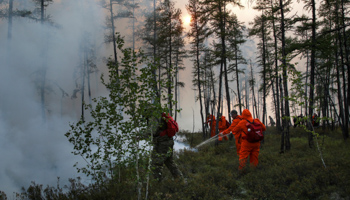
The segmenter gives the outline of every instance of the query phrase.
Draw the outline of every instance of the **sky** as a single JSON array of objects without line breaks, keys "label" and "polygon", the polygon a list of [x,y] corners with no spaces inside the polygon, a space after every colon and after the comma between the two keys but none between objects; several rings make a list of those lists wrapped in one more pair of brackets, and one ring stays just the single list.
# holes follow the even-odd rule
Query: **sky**
[{"label": "sky", "polygon": [[[68,178],[75,178],[82,175],[77,173],[73,165],[77,162],[84,163],[80,158],[71,154],[72,146],[64,135],[69,129],[69,124],[75,122],[79,119],[81,106],[80,99],[72,99],[68,97],[62,97],[61,88],[71,96],[75,87],[78,73],[77,67],[82,57],[78,52],[82,44],[88,44],[81,39],[87,38],[97,53],[97,64],[100,72],[91,78],[93,97],[107,95],[105,88],[99,83],[101,73],[107,69],[102,58],[111,56],[111,46],[106,46],[103,41],[104,35],[103,25],[105,20],[106,12],[93,0],[55,0],[53,4],[49,6],[47,11],[57,26],[42,26],[38,23],[28,19],[18,18],[13,19],[12,41],[7,41],[7,21],[0,18],[0,61],[1,65],[0,84],[0,190],[5,191],[10,200],[13,196],[13,192],[19,192],[22,186],[27,188],[33,181],[38,184],[54,186],[57,184],[57,177],[60,177],[60,185],[68,184]],[[195,92],[193,88],[191,78],[192,64],[190,60],[185,60],[186,70],[180,73],[181,80],[185,83],[185,88],[180,91],[180,105],[182,109],[178,119],[179,126],[181,130],[197,131],[201,129],[201,120],[199,114],[199,102],[195,102]],[[47,118],[46,122],[42,121],[40,98],[35,81],[42,66],[47,66],[47,84],[50,88],[45,107]],[[248,21],[252,21],[255,13],[249,6],[244,9],[233,9],[240,21],[244,21],[248,26]],[[255,51],[254,41],[247,43],[243,50],[246,56],[254,59]],[[183,17],[188,15],[185,7],[187,0],[176,1],[175,7],[182,9]],[[20,5],[15,4],[16,8],[26,7],[31,4],[24,0]],[[123,24],[118,22],[119,29],[124,29]],[[180,143],[176,148],[183,148]],[[88,183],[89,179],[84,179]]]}]

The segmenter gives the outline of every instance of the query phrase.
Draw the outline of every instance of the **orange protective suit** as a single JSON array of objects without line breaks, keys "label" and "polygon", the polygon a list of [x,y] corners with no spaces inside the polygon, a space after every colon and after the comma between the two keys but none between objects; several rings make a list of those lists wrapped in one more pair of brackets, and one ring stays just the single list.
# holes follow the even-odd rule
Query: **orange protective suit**
[{"label": "orange protective suit", "polygon": [[[221,116],[219,119],[219,125],[218,129],[219,127],[219,132],[223,132],[229,125],[229,124],[226,119],[225,116]],[[222,136],[224,137],[220,136],[219,134],[218,139],[220,141],[222,141],[222,138],[224,138],[227,142],[228,138],[227,136]]]},{"label": "orange protective suit", "polygon": [[[243,118],[239,115],[237,115],[233,120],[229,128],[221,132],[225,135],[229,134],[234,128],[242,119]],[[233,133],[235,138],[235,142],[236,146],[237,154],[239,157],[239,153],[241,148],[241,139],[242,141],[241,136],[242,138],[241,132],[236,132],[238,133]]]},{"label": "orange protective suit", "polygon": [[206,122],[207,123],[208,123],[211,128],[211,134],[210,138],[211,137],[215,136],[215,130],[216,124],[216,120],[214,115],[208,115]]},{"label": "orange protective suit", "polygon": [[[250,164],[255,167],[258,165],[258,159],[260,148],[260,142],[251,143],[246,140],[242,138],[241,145],[241,147],[239,157],[239,170],[242,170],[245,166],[249,155],[250,159]],[[242,120],[233,128],[232,133],[236,134],[241,132],[243,137],[245,133],[247,133],[247,128],[246,126],[247,120],[252,121],[253,121],[252,115],[248,109],[244,109],[241,116]],[[262,131],[265,131],[266,129],[265,125],[258,119],[254,119],[254,121],[259,121],[262,125]]]}]

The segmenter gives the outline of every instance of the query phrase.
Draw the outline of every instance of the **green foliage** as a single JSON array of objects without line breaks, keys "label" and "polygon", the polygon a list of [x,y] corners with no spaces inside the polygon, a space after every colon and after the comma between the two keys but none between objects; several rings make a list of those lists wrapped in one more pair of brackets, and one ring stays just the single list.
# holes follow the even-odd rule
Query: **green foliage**
[{"label": "green foliage", "polygon": [[[147,161],[139,159],[147,159],[148,152],[147,143],[141,146],[138,139],[144,137],[145,133],[153,133],[157,124],[157,120],[152,120],[159,117],[161,112],[164,110],[157,99],[154,85],[158,84],[153,77],[152,72],[158,67],[149,63],[143,52],[136,53],[130,49],[123,49],[124,40],[117,34],[117,45],[122,53],[121,61],[116,65],[111,60],[108,64],[109,74],[108,83],[102,76],[101,78],[103,83],[110,92],[109,97],[101,97],[93,100],[95,105],[86,105],[86,109],[90,111],[91,119],[89,122],[82,119],[78,122],[70,125],[71,129],[65,135],[73,146],[75,155],[80,155],[86,162],[86,166],[82,166],[75,165],[78,171],[90,176],[101,185],[106,178],[113,180],[121,176],[120,170],[126,166],[130,167],[135,166],[136,171],[124,174],[126,181],[143,179],[147,174],[147,170],[140,171],[140,169],[146,169]],[[143,175],[138,173],[143,171]],[[136,177],[140,175],[144,176]]]}]

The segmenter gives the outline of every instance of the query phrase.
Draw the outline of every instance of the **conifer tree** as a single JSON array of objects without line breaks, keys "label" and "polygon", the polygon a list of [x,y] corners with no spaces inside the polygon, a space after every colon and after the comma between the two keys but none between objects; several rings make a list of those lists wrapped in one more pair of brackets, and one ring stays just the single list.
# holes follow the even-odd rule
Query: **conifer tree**
[{"label": "conifer tree", "polygon": [[[178,87],[183,87],[184,83],[180,81],[178,75],[180,70],[184,70],[183,64],[183,60],[186,56],[186,53],[184,49],[184,45],[183,24],[181,18],[181,10],[174,7],[174,2],[168,0],[161,3],[156,9],[156,13],[147,14],[145,25],[139,32],[147,50],[146,54],[155,58],[154,62],[159,62],[160,64],[158,69],[154,73],[155,80],[166,79],[170,81],[166,88],[160,85],[157,88],[159,98],[163,95],[162,101],[163,99],[168,106],[171,114],[175,113],[173,108],[178,106],[177,101],[175,107],[172,98],[178,99]],[[165,90],[166,95],[161,94]],[[155,26],[157,27],[154,34]]]},{"label": "conifer tree", "polygon": [[[259,60],[259,65],[263,67],[260,73],[263,75],[261,77],[263,81],[262,87],[263,93],[263,111],[262,122],[266,124],[266,96],[267,92],[266,90],[267,84],[272,84],[267,82],[268,77],[266,76],[270,73],[267,72],[272,70],[270,66],[270,61],[268,60],[269,56],[268,54],[269,50],[268,47],[271,42],[270,33],[268,30],[269,26],[267,26],[267,21],[266,16],[262,14],[261,16],[258,16],[254,19],[254,23],[252,28],[250,29],[249,34],[251,36],[257,36],[259,39],[258,48],[258,52],[259,52],[257,57]],[[271,79],[268,80],[272,81]]]},{"label": "conifer tree", "polygon": [[165,79],[169,80],[169,85],[165,88],[158,88],[166,90],[166,98],[167,104],[172,116],[174,108],[173,103],[174,92],[173,90],[174,86],[185,85],[179,81],[175,82],[175,79],[179,70],[183,70],[185,68],[181,67],[182,60],[184,57],[183,24],[181,18],[182,13],[180,9],[176,9],[173,2],[169,0],[165,0],[165,1],[161,3],[158,9],[159,15],[159,23],[157,32],[157,36],[159,53],[160,64],[161,66],[159,74],[159,79]]},{"label": "conifer tree", "polygon": [[[227,64],[227,50],[226,46],[227,34],[227,19],[229,15],[230,11],[226,10],[227,4],[232,4],[235,6],[243,7],[240,2],[233,0],[204,0],[203,3],[206,7],[206,11],[205,11],[208,15],[209,24],[211,25],[211,29],[214,36],[218,41],[213,43],[214,44],[215,54],[218,59],[218,64],[220,64],[219,81],[218,107],[217,114],[217,119],[218,121],[221,108],[222,88],[222,77],[226,78],[225,79],[225,83],[227,106],[228,110],[231,110],[230,105],[230,97],[228,85],[228,78],[227,73],[228,69]],[[218,132],[218,126],[219,124],[217,120],[216,127],[216,132]]]},{"label": "conifer tree", "polygon": [[248,63],[246,61],[242,54],[240,47],[242,45],[246,42],[243,32],[245,31],[245,27],[243,23],[239,21],[238,20],[237,16],[235,14],[231,14],[228,18],[227,21],[228,27],[227,25],[227,29],[228,35],[227,33],[228,53],[228,60],[230,63],[228,69],[228,73],[233,72],[235,73],[235,77],[237,89],[238,101],[236,105],[237,106],[239,107],[239,113],[242,113],[243,109],[242,108],[243,104],[241,101],[240,81],[239,77],[241,73],[245,73],[240,69],[239,70],[239,65],[244,65]]},{"label": "conifer tree", "polygon": [[[39,85],[41,104],[42,114],[42,118],[44,122],[46,121],[45,96],[46,91],[47,87],[47,83],[46,77],[47,71],[48,65],[47,67],[46,59],[47,55],[46,55],[48,47],[44,45],[41,50],[43,55],[43,59],[42,64],[39,71],[38,70],[40,80],[38,84]],[[39,20],[43,27],[46,24],[52,23],[51,22],[50,16],[45,13],[45,10],[48,5],[54,1],[52,0],[33,0],[34,2],[38,7],[32,12],[33,18]],[[42,38],[47,39],[48,39],[46,34],[45,32],[41,33],[43,34]],[[46,44],[45,40],[42,44]]]},{"label": "conifer tree", "polygon": [[194,81],[194,86],[198,88],[198,97],[200,104],[200,111],[203,137],[205,137],[205,129],[204,125],[205,119],[203,115],[203,101],[202,92],[203,94],[202,88],[202,84],[205,83],[205,69],[201,60],[202,57],[205,56],[205,47],[204,42],[207,36],[209,30],[208,29],[207,22],[205,19],[205,14],[203,11],[203,7],[198,0],[190,0],[188,5],[186,6],[187,10],[191,16],[191,22],[190,26],[191,28],[188,34],[190,38],[191,49],[189,53],[195,58],[190,60],[193,60],[194,66],[193,72],[194,76],[193,83]]}]

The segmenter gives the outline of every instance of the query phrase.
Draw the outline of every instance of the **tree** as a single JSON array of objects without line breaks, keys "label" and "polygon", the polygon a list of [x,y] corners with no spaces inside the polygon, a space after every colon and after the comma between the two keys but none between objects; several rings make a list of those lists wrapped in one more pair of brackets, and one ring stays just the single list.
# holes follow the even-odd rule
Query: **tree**
[{"label": "tree", "polygon": [[234,14],[233,14],[228,17],[227,22],[228,23],[227,30],[228,34],[227,38],[228,48],[228,60],[229,62],[233,61],[233,62],[229,64],[228,71],[229,72],[226,73],[235,72],[235,78],[236,82],[238,99],[239,113],[242,113],[242,108],[243,104],[241,101],[240,83],[239,78],[239,74],[244,73],[243,71],[239,69],[238,65],[247,64],[247,63],[244,57],[243,57],[241,49],[240,50],[240,45],[243,45],[246,41],[244,38],[243,30],[244,32],[245,28],[245,27],[242,22],[239,22],[236,15]]},{"label": "tree", "polygon": [[[221,91],[222,85],[222,77],[226,78],[225,79],[226,98],[228,110],[231,110],[230,105],[230,97],[228,85],[228,81],[227,70],[228,72],[227,61],[226,43],[227,35],[227,19],[230,12],[226,8],[227,4],[232,4],[236,6],[243,7],[238,1],[232,0],[204,0],[202,5],[206,5],[205,11],[208,15],[208,19],[211,26],[212,32],[219,42],[214,42],[215,55],[217,56],[218,60],[218,64],[220,64],[219,81],[218,107],[217,114],[217,120],[218,120],[221,108],[221,101],[222,95]],[[218,123],[217,121],[216,128],[216,132],[218,132]]]},{"label": "tree", "polygon": [[[154,101],[154,97],[157,93],[153,89],[155,84],[152,72],[156,66],[144,56],[142,52],[136,53],[131,50],[131,48],[123,49],[123,40],[117,35],[117,44],[123,57],[118,68],[114,65],[114,60],[111,59],[108,64],[109,76],[108,80],[102,79],[102,81],[109,91],[109,97],[102,97],[93,100],[96,106],[87,105],[85,109],[90,109],[91,121],[85,121],[82,119],[78,122],[71,125],[71,129],[65,135],[72,144],[74,149],[72,153],[83,157],[86,162],[86,166],[79,167],[76,163],[78,172],[82,172],[89,176],[99,184],[106,182],[120,184],[122,180],[117,178],[121,176],[125,177],[122,184],[134,183],[130,185],[135,188],[138,194],[138,199],[141,199],[141,192],[142,184],[149,181],[150,165],[150,157],[148,143],[141,145],[139,139],[145,133],[151,133],[152,137],[157,125],[157,120],[161,112],[169,112],[167,108],[160,105],[158,100]],[[121,170],[130,166],[135,166],[135,171],[125,171],[121,174]],[[118,106],[122,108],[122,113],[117,111]],[[166,85],[168,82],[161,82],[161,85]]]},{"label": "tree", "polygon": [[[49,47],[44,46],[42,50],[43,58],[43,62],[41,67],[38,73],[39,73],[40,80],[39,87],[41,99],[42,117],[43,121],[46,121],[45,97],[46,89],[46,84],[47,65],[46,60],[47,54],[46,56],[47,51],[45,50]],[[51,20],[49,15],[45,15],[45,9],[49,4],[53,2],[53,0],[33,0],[34,2],[38,7],[34,10],[32,14],[34,19],[38,19],[42,25],[43,27],[45,23],[50,24]],[[47,39],[47,35],[43,32],[43,38]],[[44,45],[47,42],[43,42]]]},{"label": "tree", "polygon": [[85,90],[86,86],[85,79],[87,82],[87,87],[89,102],[90,105],[92,102],[91,86],[90,81],[90,74],[95,73],[98,71],[96,64],[95,45],[90,41],[92,40],[89,34],[86,32],[83,37],[81,41],[80,52],[80,62],[78,66],[77,70],[74,75],[75,77],[75,83],[76,87],[73,92],[73,94],[71,98],[77,98],[77,93],[81,92],[81,117],[84,121],[84,116]]},{"label": "tree", "polygon": [[291,1],[289,0],[286,2],[282,1],[284,0],[279,0],[280,7],[280,11],[281,19],[280,17],[281,37],[281,60],[282,66],[281,64],[282,71],[283,81],[282,79],[283,84],[284,100],[284,105],[283,126],[284,131],[283,129],[281,140],[281,152],[284,152],[284,150],[290,150],[290,141],[289,128],[290,116],[288,95],[288,73],[287,73],[289,65],[287,62],[286,41],[286,36],[285,38],[286,33],[285,14],[286,11],[289,11],[289,7],[286,6],[290,5]]},{"label": "tree", "polygon": [[194,59],[192,59],[194,66],[193,72],[194,74],[194,81],[193,79],[194,84],[198,89],[198,97],[200,104],[200,110],[203,138],[205,138],[205,129],[204,125],[205,119],[203,115],[203,107],[202,88],[202,84],[205,80],[202,79],[205,70],[202,65],[201,61],[201,57],[205,52],[205,47],[204,42],[208,34],[207,22],[205,19],[205,13],[203,13],[203,8],[200,4],[199,0],[190,0],[188,5],[185,6],[187,10],[191,16],[191,25],[190,23],[191,28],[188,34],[188,37],[193,40],[190,41],[191,46],[190,55],[193,55]]},{"label": "tree", "polygon": [[[181,82],[176,78],[178,74],[179,70],[183,70],[182,64],[182,60],[185,56],[183,36],[183,30],[184,30],[181,18],[181,10],[174,7],[174,3],[169,0],[165,0],[167,1],[162,2],[157,9],[159,15],[157,18],[157,39],[156,43],[158,52],[157,55],[160,63],[158,71],[158,80],[163,79],[170,80],[165,88],[164,86],[158,85],[160,96],[162,96],[162,91],[165,90],[166,95],[163,95],[164,98],[160,99],[166,101],[170,111],[171,116],[173,113],[174,107],[172,98],[174,98],[174,87],[180,86],[184,86],[184,83]],[[151,19],[147,20],[153,24]],[[146,41],[150,43],[150,40]]]},{"label": "tree", "polygon": [[[269,42],[271,42],[271,38],[269,36],[270,32],[266,29],[270,28],[266,26],[267,22],[266,16],[263,13],[262,15],[255,18],[254,21],[253,27],[250,29],[249,34],[251,36],[256,36],[260,39],[258,45],[258,51],[259,51],[258,55],[259,63],[262,67],[263,68],[261,72],[263,81],[262,87],[263,93],[263,115],[262,122],[266,124],[266,98],[267,78],[268,72],[272,70],[270,66],[270,61],[268,60],[269,56],[268,51]],[[268,80],[272,81],[272,78]],[[272,82],[271,84],[268,85],[272,85]]]},{"label": "tree", "polygon": [[256,98],[255,93],[255,88],[256,78],[254,77],[253,68],[252,64],[250,62],[250,73],[251,71],[249,82],[250,88],[252,92],[252,108],[253,106],[252,112],[253,110],[252,114],[254,115],[254,106],[255,108],[255,114],[256,118],[259,118],[259,114],[258,111]]},{"label": "tree", "polygon": [[[346,65],[346,51],[344,54],[344,40],[347,40],[342,35],[342,29],[347,26],[343,26],[340,10],[339,5],[341,6],[342,2],[336,1],[329,1],[320,5],[319,14],[320,12],[320,17],[324,17],[323,24],[323,29],[321,34],[318,34],[316,38],[317,42],[316,44],[324,44],[324,54],[327,54],[328,62],[333,71],[333,74],[337,88],[332,89],[337,97],[338,101],[338,108],[339,114],[337,117],[341,127],[343,136],[344,139],[348,138],[348,121],[346,116],[347,114],[347,102],[345,96],[348,95],[346,88],[347,84],[346,77],[346,71],[348,71],[344,68]],[[319,42],[320,39],[323,42]],[[330,97],[327,99],[331,99]]]}]

